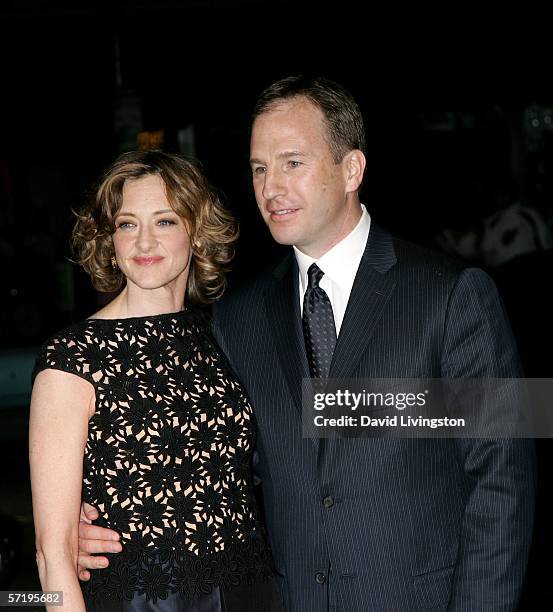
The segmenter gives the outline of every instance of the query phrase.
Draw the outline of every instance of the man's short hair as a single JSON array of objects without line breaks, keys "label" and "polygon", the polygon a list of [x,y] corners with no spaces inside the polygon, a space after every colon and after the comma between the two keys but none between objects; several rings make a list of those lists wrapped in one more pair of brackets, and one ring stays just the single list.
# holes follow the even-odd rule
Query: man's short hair
[{"label": "man's short hair", "polygon": [[259,95],[255,104],[251,120],[251,127],[259,115],[270,111],[284,101],[302,97],[307,99],[322,112],[327,128],[328,144],[335,163],[339,163],[350,150],[358,149],[365,153],[366,146],[363,119],[359,108],[353,96],[342,86],[337,83],[323,77],[307,77],[300,75],[287,77],[272,84]]}]

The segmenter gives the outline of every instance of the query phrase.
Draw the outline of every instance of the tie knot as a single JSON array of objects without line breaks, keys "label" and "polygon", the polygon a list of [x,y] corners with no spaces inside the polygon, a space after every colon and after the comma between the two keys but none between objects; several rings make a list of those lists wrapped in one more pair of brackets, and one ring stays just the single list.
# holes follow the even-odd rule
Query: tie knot
[{"label": "tie knot", "polygon": [[307,272],[308,282],[308,289],[318,288],[320,281],[324,275],[324,272],[318,267],[316,263],[313,263],[309,268]]}]

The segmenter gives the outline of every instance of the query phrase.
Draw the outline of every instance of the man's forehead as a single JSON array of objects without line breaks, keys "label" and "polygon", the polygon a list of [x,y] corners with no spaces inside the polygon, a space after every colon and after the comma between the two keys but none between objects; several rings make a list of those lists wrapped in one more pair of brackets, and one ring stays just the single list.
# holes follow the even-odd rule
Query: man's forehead
[{"label": "man's forehead", "polygon": [[284,129],[276,131],[269,131],[269,129],[265,132],[261,129],[256,134],[252,134],[250,149],[251,160],[264,159],[268,157],[275,158],[284,159],[292,157],[308,157],[312,155],[314,150],[326,145],[323,135],[315,137],[299,132],[295,129]]},{"label": "man's forehead", "polygon": [[314,139],[325,138],[326,134],[326,124],[321,111],[309,102],[309,106],[290,101],[286,105],[276,107],[261,114],[257,117],[252,126],[251,139],[252,144],[267,140],[278,141],[286,148],[294,148]]}]

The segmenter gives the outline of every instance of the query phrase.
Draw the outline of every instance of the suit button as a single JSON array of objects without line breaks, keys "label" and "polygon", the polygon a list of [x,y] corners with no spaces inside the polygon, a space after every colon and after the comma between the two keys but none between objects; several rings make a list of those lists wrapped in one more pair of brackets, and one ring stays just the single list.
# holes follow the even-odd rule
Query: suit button
[{"label": "suit button", "polygon": [[323,504],[325,508],[329,508],[333,506],[335,502],[334,503],[334,498],[331,496],[326,496],[323,500]]},{"label": "suit button", "polygon": [[326,576],[324,573],[320,572],[316,574],[315,579],[316,577],[316,582],[320,584],[324,584],[326,581]]}]

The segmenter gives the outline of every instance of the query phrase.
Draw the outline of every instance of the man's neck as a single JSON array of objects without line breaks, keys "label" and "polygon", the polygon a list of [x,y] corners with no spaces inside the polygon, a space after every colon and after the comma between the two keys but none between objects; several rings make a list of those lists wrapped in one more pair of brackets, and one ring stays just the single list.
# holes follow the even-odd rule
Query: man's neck
[{"label": "man's neck", "polygon": [[302,253],[315,260],[319,259],[348,237],[357,227],[361,219],[363,210],[358,199],[347,207],[346,213],[337,231],[329,238],[328,242],[316,246],[304,248],[294,245],[294,249],[296,249]]}]

